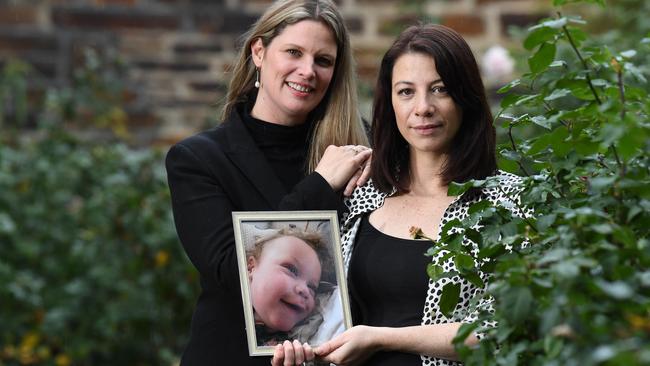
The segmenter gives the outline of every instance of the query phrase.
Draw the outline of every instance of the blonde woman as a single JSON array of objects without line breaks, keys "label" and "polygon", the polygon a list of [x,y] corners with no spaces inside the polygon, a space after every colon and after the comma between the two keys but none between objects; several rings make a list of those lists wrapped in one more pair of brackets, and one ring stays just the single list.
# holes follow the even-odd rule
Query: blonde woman
[{"label": "blonde woman", "polygon": [[354,187],[364,182],[369,170],[367,161],[371,153],[357,110],[356,86],[348,34],[338,10],[330,0],[285,0],[275,2],[250,29],[235,64],[221,124],[215,128],[183,140],[170,149],[166,162],[176,229],[186,253],[199,272],[202,289],[193,317],[190,339],[182,358],[181,365],[268,365],[269,358],[248,356],[231,215],[232,211],[338,209],[342,208],[341,193],[350,194]]}]

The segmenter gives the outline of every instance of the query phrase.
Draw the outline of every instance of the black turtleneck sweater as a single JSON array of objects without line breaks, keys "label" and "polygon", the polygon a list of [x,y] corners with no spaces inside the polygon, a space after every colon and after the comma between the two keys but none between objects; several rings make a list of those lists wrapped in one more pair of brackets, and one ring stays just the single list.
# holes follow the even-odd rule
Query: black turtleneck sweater
[{"label": "black turtleneck sweater", "polygon": [[305,177],[308,146],[311,124],[309,121],[297,126],[287,126],[268,122],[252,117],[247,110],[242,117],[246,127],[255,143],[265,156],[287,191],[291,191],[296,184]]}]

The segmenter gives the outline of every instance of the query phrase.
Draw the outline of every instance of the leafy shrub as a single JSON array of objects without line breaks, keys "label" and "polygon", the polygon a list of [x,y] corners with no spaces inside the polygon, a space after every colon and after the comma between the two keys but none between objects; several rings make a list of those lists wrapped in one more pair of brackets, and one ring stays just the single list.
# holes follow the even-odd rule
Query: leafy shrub
[{"label": "leafy shrub", "polygon": [[[558,13],[558,17],[543,20],[529,31],[523,47],[533,52],[528,61],[530,71],[499,90],[505,94],[498,120],[505,132],[506,142],[500,146],[500,167],[523,176],[520,207],[534,213],[528,217],[515,217],[504,207],[494,207],[483,201],[470,209],[471,216],[462,222],[453,222],[443,228],[440,243],[434,250],[446,250],[456,259],[458,274],[471,281],[476,279],[479,270],[491,276],[486,295],[474,302],[481,315],[477,323],[462,326],[456,341],[457,348],[467,365],[645,365],[650,364],[650,147],[650,101],[645,70],[635,64],[635,60],[644,60],[650,51],[650,39],[646,38],[637,44],[638,50],[621,50],[591,41],[582,28],[586,21]],[[486,336],[476,348],[469,349],[461,344],[469,332],[480,328],[485,320],[496,321],[499,326],[485,329]],[[455,244],[459,235],[467,235],[479,245],[481,251],[472,261],[464,260],[472,254]],[[450,186],[450,194],[458,195],[470,188],[494,185],[496,181],[489,179]],[[457,301],[453,291],[443,292],[441,303],[452,311]],[[453,275],[438,272],[433,264],[430,273],[440,276]],[[472,229],[476,223],[483,225],[478,232]],[[566,0],[554,0],[555,5],[563,5]]]},{"label": "leafy shrub", "polygon": [[[185,343],[198,282],[195,273],[178,243],[172,220],[162,152],[153,150],[135,150],[118,141],[104,146],[83,141],[62,130],[61,125],[70,112],[52,101],[69,100],[51,92],[36,112],[45,123],[25,137],[8,122],[0,128],[0,255],[0,365],[34,364],[45,365],[149,365],[172,364]],[[14,73],[8,80],[19,80]],[[25,70],[12,65],[12,70]],[[84,90],[76,85],[74,91]]]}]

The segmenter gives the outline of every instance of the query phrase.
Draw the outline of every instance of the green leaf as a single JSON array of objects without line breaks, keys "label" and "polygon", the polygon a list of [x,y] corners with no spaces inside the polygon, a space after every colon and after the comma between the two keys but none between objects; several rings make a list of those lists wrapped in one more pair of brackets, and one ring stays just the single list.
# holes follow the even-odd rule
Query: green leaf
[{"label": "green leaf", "polygon": [[602,280],[594,281],[598,287],[606,294],[611,297],[621,300],[627,299],[634,295],[634,290],[626,283],[622,281],[618,281],[610,282]]},{"label": "green leaf", "polygon": [[575,277],[579,274],[580,270],[576,263],[570,260],[565,260],[555,263],[551,268],[551,272],[555,274],[562,279],[570,279]]},{"label": "green leaf", "polygon": [[462,343],[479,327],[479,323],[475,322],[473,323],[463,323],[459,328],[453,340],[453,341],[456,345],[458,343]]},{"label": "green leaf", "polygon": [[528,59],[529,66],[532,73],[537,74],[542,72],[548,68],[551,63],[554,59],[556,51],[556,46],[552,43],[544,42],[540,47],[534,55]]},{"label": "green leaf", "polygon": [[609,234],[613,232],[613,229],[611,225],[606,223],[601,223],[603,224],[595,224],[590,226],[591,229],[600,234]]},{"label": "green leaf", "polygon": [[442,266],[431,263],[430,262],[427,266],[427,273],[430,278],[434,281],[440,280],[445,272],[443,267]]},{"label": "green leaf", "polygon": [[629,247],[634,247],[637,241],[636,236],[632,230],[628,227],[624,227],[616,226],[614,229],[614,238],[619,242]]},{"label": "green leaf", "polygon": [[483,288],[485,284],[478,274],[478,273],[474,271],[472,271],[468,272],[462,273],[462,277],[464,278],[478,288]]},{"label": "green leaf", "polygon": [[567,62],[563,60],[554,60],[549,66],[549,68],[556,68],[560,67],[567,68],[568,66]]},{"label": "green leaf", "polygon": [[571,92],[569,89],[559,88],[561,89],[556,89],[548,96],[543,99],[546,101],[552,101],[566,96],[571,94]]},{"label": "green leaf", "polygon": [[499,94],[502,94],[509,91],[513,88],[521,84],[521,80],[519,79],[515,79],[510,82],[497,90],[498,95]]},{"label": "green leaf", "polygon": [[463,253],[459,253],[454,256],[454,262],[457,269],[462,272],[464,270],[469,270],[474,268],[474,262],[471,256],[468,255]]},{"label": "green leaf", "polygon": [[555,221],[558,215],[554,214],[547,214],[549,215],[544,215],[539,217],[536,222],[537,224],[537,229],[541,231],[544,231],[548,229]]},{"label": "green leaf", "polygon": [[500,226],[500,230],[504,237],[512,236],[517,234],[518,230],[516,221],[510,221]]},{"label": "green leaf", "polygon": [[500,103],[500,108],[505,109],[513,105],[525,96],[513,94],[508,94],[502,99]]},{"label": "green leaf", "polygon": [[16,228],[16,226],[14,222],[11,217],[7,214],[3,212],[0,212],[0,233],[10,234],[14,232]]},{"label": "green leaf", "polygon": [[632,157],[637,154],[643,154],[642,150],[648,138],[648,133],[644,133],[644,131],[640,128],[631,127],[633,128],[628,128],[627,132],[621,136],[618,144],[617,145],[618,152],[621,158],[626,161]]},{"label": "green leaf", "polygon": [[542,43],[548,41],[553,40],[556,34],[557,34],[557,30],[550,27],[543,26],[535,29],[528,35],[524,41],[524,47],[529,50],[531,50]]},{"label": "green leaf", "polygon": [[508,293],[503,295],[504,303],[504,309],[508,309],[504,316],[513,324],[520,324],[526,320],[532,309],[533,297],[531,290],[527,287],[517,287],[509,289]]},{"label": "green leaf", "polygon": [[483,239],[481,234],[476,230],[472,229],[466,229],[465,232],[465,236],[470,240],[475,243],[480,247],[483,243]]},{"label": "green leaf", "polygon": [[506,251],[505,247],[504,246],[500,244],[496,244],[488,247],[483,248],[480,250],[478,255],[479,259],[490,258],[495,258],[505,253]]},{"label": "green leaf", "polygon": [[466,192],[468,190],[473,187],[473,185],[471,181],[467,181],[469,182],[461,183],[451,182],[448,187],[448,193],[447,191],[448,196],[459,196]]},{"label": "green leaf", "polygon": [[633,49],[632,49],[621,52],[620,54],[623,58],[627,58],[629,59],[635,57],[637,53],[637,51]]},{"label": "green leaf", "polygon": [[527,105],[538,101],[540,94],[533,94],[529,95],[521,96],[515,103],[516,106],[523,105]]},{"label": "green leaf", "polygon": [[480,212],[492,206],[491,202],[487,200],[482,200],[480,201],[475,203],[471,205],[468,209],[468,214],[471,215],[475,213]]},{"label": "green leaf", "polygon": [[[571,38],[576,46],[577,47],[581,47],[583,42],[587,39],[587,35],[585,32],[578,28],[574,27],[567,27],[568,31],[571,36]],[[572,24],[573,23],[577,23],[582,24],[585,22],[581,20],[571,19]]]},{"label": "green leaf", "polygon": [[559,29],[567,25],[568,21],[568,19],[564,17],[561,17],[561,18],[549,20],[545,21],[538,25],[533,27],[529,28],[530,30],[535,29],[539,27],[547,27],[557,29]]},{"label": "green leaf", "polygon": [[498,161],[498,168],[503,171],[515,174],[519,173],[519,166],[516,162],[511,160],[505,159],[499,156]]},{"label": "green leaf", "polygon": [[543,116],[539,115],[541,116],[535,116],[531,118],[531,121],[535,124],[544,128],[551,130],[552,125],[550,121]]},{"label": "green leaf", "polygon": [[548,335],[544,339],[544,350],[548,357],[552,359],[556,358],[561,352],[563,347],[563,343],[561,339],[557,337]]},{"label": "green leaf", "polygon": [[449,317],[457,305],[459,300],[460,290],[460,284],[456,283],[450,282],[443,287],[441,296],[439,302],[439,306],[440,310],[445,316]]},{"label": "green leaf", "polygon": [[460,251],[463,245],[462,246],[463,240],[463,235],[462,235],[458,233],[454,233],[454,234],[449,235],[448,239],[443,243],[445,244],[447,249],[451,251]]},{"label": "green leaf", "polygon": [[571,149],[572,146],[565,140],[570,136],[568,130],[563,126],[559,126],[549,134],[549,142],[553,151],[556,156],[561,157],[565,157]]},{"label": "green leaf", "polygon": [[610,189],[614,183],[618,178],[615,176],[611,176],[607,177],[596,177],[589,179],[589,188],[593,191],[598,192]]},{"label": "green leaf", "polygon": [[529,156],[536,154],[544,150],[548,147],[550,143],[549,134],[542,134],[541,136],[534,140],[534,141],[530,147],[527,152]]},{"label": "green leaf", "polygon": [[451,229],[459,227],[462,227],[462,222],[458,219],[455,218],[447,222],[446,224],[442,226],[441,231],[441,239],[443,239],[448,240],[448,239],[459,235],[456,233],[449,233]]}]

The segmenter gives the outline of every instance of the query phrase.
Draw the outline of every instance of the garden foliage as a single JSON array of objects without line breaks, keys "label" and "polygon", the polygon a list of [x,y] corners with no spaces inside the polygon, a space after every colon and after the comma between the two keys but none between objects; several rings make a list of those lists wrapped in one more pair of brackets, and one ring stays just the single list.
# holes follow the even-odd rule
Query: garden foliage
[{"label": "garden foliage", "polygon": [[135,150],[114,139],[102,144],[87,142],[64,131],[62,126],[73,120],[91,125],[104,125],[118,109],[106,93],[99,75],[81,69],[74,84],[70,89],[53,90],[29,111],[40,127],[27,133],[20,126],[26,118],[25,93],[8,85],[22,85],[29,69],[18,63],[8,63],[0,83],[3,123],[0,127],[0,365],[150,365],[173,364],[186,341],[193,302],[197,292],[197,277],[178,243],[172,220],[162,152],[154,150]]},{"label": "garden foliage", "polygon": [[[522,176],[522,192],[517,205],[531,214],[520,217],[512,215],[510,209],[482,202],[472,206],[468,220],[450,222],[444,227],[438,244],[431,252],[446,251],[456,264],[456,272],[444,274],[434,262],[428,271],[434,278],[459,275],[481,286],[480,272],[490,275],[485,301],[474,300],[481,317],[476,323],[462,326],[455,343],[467,365],[650,365],[650,105],[647,68],[634,62],[645,59],[650,50],[648,34],[632,49],[617,49],[617,45],[598,44],[583,31],[585,21],[579,17],[565,16],[558,7],[558,14],[530,28],[523,45],[531,54],[528,60],[529,71],[499,90],[503,97],[497,121],[507,139],[499,148],[500,168]],[[440,307],[451,314],[457,303],[457,291],[450,284],[444,288]],[[473,187],[498,186],[497,181],[489,179],[450,186],[450,194],[457,195]],[[481,329],[486,336],[478,346],[470,349],[461,344],[469,332]],[[460,244],[463,235],[477,243],[480,249],[476,255]],[[499,326],[482,328],[485,320],[495,321]],[[560,6],[568,1],[555,0],[553,5]]]}]

